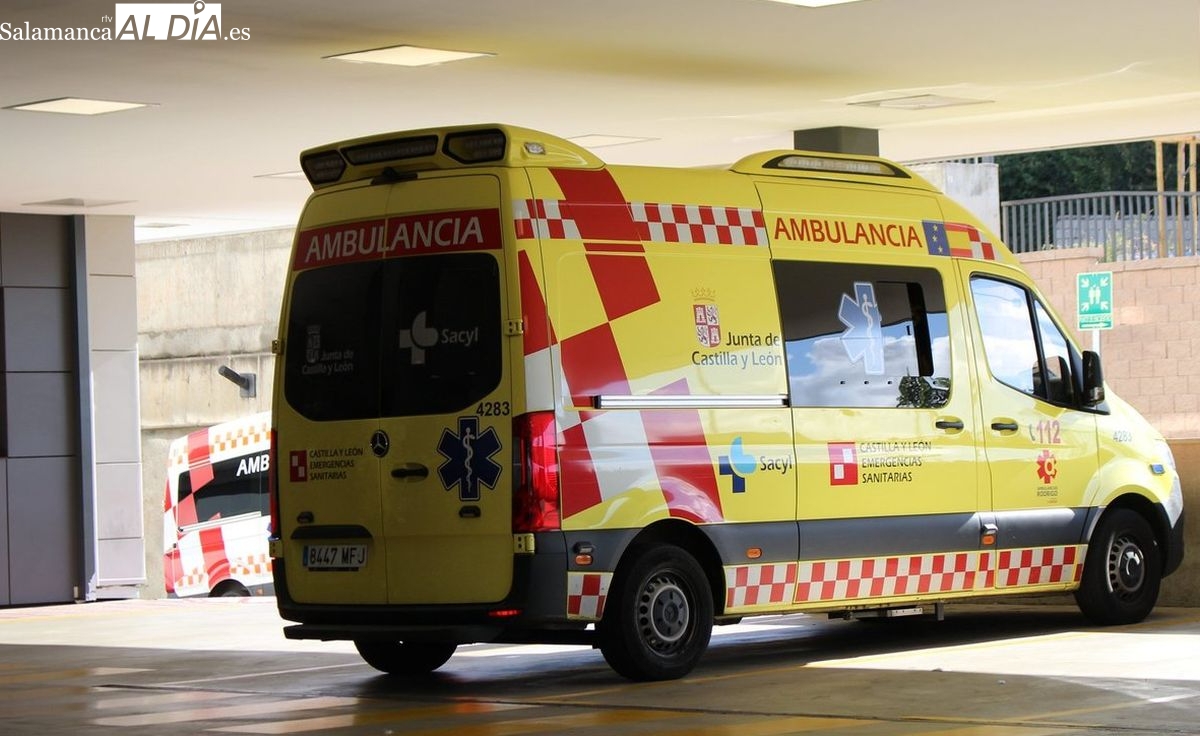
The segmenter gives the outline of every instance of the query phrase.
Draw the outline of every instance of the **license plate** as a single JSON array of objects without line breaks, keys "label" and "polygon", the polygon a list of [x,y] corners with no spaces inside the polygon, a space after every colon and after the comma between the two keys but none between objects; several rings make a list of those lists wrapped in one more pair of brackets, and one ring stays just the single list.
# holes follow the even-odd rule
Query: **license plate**
[{"label": "license plate", "polygon": [[333,571],[350,571],[357,570],[366,563],[366,545],[356,544],[332,544],[328,545],[305,545],[303,552],[303,566],[310,570]]}]

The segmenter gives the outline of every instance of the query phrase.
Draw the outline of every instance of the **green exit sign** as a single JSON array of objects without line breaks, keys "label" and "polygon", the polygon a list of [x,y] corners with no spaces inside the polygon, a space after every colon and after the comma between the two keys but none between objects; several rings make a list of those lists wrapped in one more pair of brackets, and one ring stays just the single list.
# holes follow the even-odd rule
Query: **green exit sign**
[{"label": "green exit sign", "polygon": [[1111,272],[1091,272],[1077,274],[1077,303],[1078,325],[1080,330],[1112,329],[1113,325],[1113,289]]}]

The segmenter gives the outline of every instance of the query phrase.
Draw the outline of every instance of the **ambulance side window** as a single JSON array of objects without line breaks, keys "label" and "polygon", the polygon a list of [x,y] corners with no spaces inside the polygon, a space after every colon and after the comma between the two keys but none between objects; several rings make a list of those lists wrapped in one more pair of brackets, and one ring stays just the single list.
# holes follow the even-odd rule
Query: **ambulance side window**
[{"label": "ambulance side window", "polygon": [[267,479],[267,454],[263,452],[239,457],[212,464],[213,479],[193,490],[191,472],[185,471],[179,476],[179,503],[193,494],[197,520],[201,523],[250,513],[269,514]]},{"label": "ambulance side window", "polygon": [[1026,289],[1013,283],[977,276],[971,279],[971,288],[989,369],[996,380],[1018,391],[1056,404],[1071,405],[1076,403],[1078,395],[1073,368],[1077,358],[1066,338],[1040,302]]},{"label": "ambulance side window", "polygon": [[941,276],[936,270],[921,268],[778,261],[774,265],[788,369],[791,406],[822,407],[884,407],[935,408],[947,404],[951,387],[948,324]]}]

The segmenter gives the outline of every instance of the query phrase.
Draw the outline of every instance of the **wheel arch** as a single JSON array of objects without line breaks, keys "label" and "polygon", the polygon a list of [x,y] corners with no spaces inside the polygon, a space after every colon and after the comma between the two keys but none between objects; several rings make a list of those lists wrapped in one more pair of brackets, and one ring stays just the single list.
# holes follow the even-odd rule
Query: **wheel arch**
[{"label": "wheel arch", "polygon": [[1136,513],[1144,518],[1150,526],[1161,553],[1160,557],[1166,574],[1171,552],[1171,538],[1169,521],[1166,512],[1162,507],[1143,495],[1134,491],[1126,491],[1101,508],[1092,517],[1087,528],[1086,541],[1090,544],[1096,529],[1104,517],[1118,509],[1127,509]]},{"label": "wheel arch", "polygon": [[666,519],[654,523],[639,532],[630,542],[622,554],[614,573],[614,578],[623,575],[635,562],[640,549],[666,545],[672,545],[680,548],[692,556],[700,566],[710,587],[714,615],[724,614],[725,594],[725,585],[722,561],[715,545],[702,529],[688,522],[677,519]]}]

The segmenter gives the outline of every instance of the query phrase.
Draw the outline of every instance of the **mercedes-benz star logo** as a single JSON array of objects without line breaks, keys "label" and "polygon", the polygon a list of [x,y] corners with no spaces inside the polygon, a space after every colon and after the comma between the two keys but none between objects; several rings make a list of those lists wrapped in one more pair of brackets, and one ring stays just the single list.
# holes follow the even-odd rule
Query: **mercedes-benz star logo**
[{"label": "mercedes-benz star logo", "polygon": [[370,446],[373,453],[376,457],[382,458],[388,453],[390,446],[390,441],[387,433],[382,430],[377,430],[372,436],[370,442]]}]

